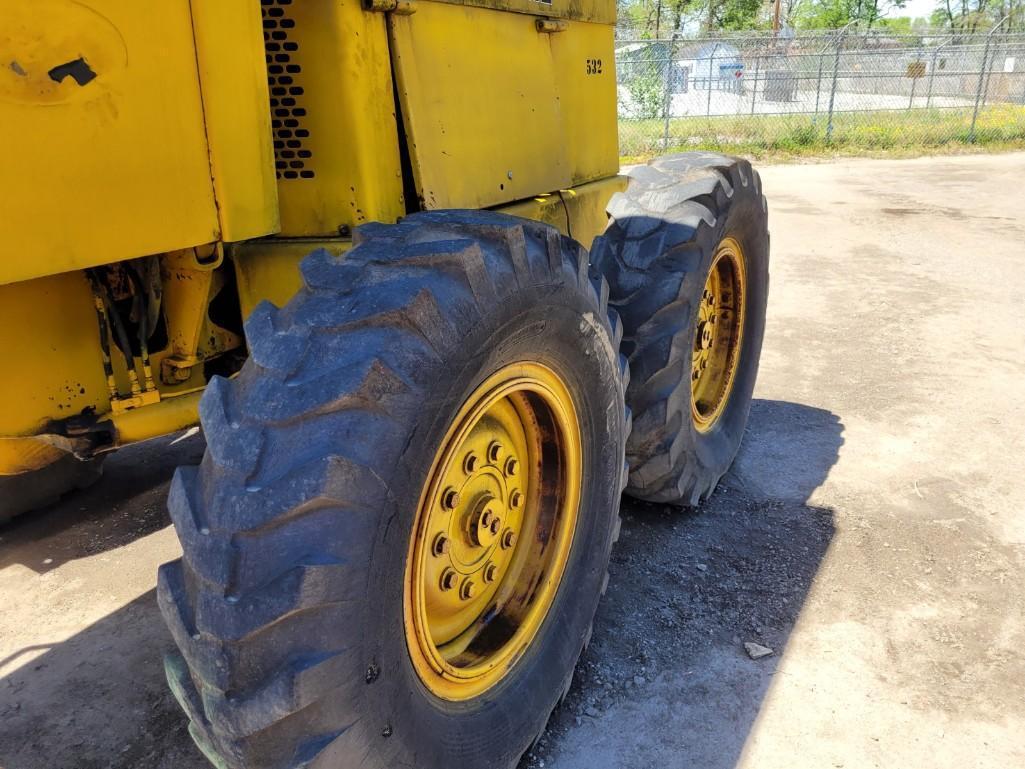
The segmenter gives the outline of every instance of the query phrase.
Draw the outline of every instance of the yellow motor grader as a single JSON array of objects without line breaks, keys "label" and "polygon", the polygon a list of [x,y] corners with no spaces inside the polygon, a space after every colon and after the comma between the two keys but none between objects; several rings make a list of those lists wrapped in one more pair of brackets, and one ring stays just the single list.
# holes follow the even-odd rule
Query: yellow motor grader
[{"label": "yellow motor grader", "polygon": [[22,514],[96,478],[106,452],[201,422],[208,446],[201,465],[178,469],[168,503],[185,554],[159,570],[158,600],[180,652],[164,664],[195,741],[215,765],[226,767],[512,767],[543,729],[587,641],[618,531],[620,494],[676,505],[695,505],[711,492],[738,450],[750,406],[762,341],[768,276],[767,214],[757,173],[743,160],[703,152],[663,157],[619,175],[613,0],[9,0],[0,5],[0,130],[5,150],[0,208],[0,337],[9,366],[0,391],[0,518]]}]

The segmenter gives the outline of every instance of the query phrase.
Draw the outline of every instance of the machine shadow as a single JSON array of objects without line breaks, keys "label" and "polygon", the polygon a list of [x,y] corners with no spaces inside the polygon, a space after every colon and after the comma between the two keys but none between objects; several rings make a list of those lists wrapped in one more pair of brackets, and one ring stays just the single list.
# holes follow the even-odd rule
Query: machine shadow
[{"label": "machine shadow", "polygon": [[[833,511],[808,505],[809,496],[824,482],[843,444],[841,419],[829,411],[789,402],[755,399],[745,440],[735,463],[710,500],[697,510],[687,511],[624,499],[622,536],[613,551],[609,586],[596,617],[591,643],[578,664],[572,689],[551,719],[547,733],[521,763],[521,769],[647,769],[654,766],[730,769],[737,764],[790,635],[834,534]],[[744,650],[748,641],[773,649],[773,655],[754,661]]]},{"label": "machine shadow", "polygon": [[24,769],[210,769],[188,735],[187,724],[164,679],[161,657],[174,646],[157,607],[155,590],[151,590],[66,640],[28,648],[0,650],[0,668],[10,671],[0,679],[0,766]]},{"label": "machine shadow", "polygon": [[[735,464],[711,500],[695,512],[624,500],[622,537],[613,553],[609,589],[599,608],[591,643],[578,665],[574,685],[538,746],[520,766],[553,769],[647,769],[654,766],[729,769],[735,766],[761,707],[775,669],[834,533],[832,511],[808,505],[808,497],[825,480],[843,442],[841,421],[831,412],[793,403],[756,399],[745,442]],[[27,649],[0,648],[0,755],[0,765],[28,769],[206,769],[208,764],[188,738],[186,722],[165,683],[160,658],[172,645],[151,590],[70,638]],[[152,510],[132,531],[114,535],[104,549],[167,525],[164,498],[172,466],[199,460],[203,440],[194,437],[188,446],[157,445],[153,450],[166,453],[148,469],[129,461],[124,475],[115,464],[100,486],[88,491],[113,507],[137,493],[153,495]],[[12,540],[22,537],[22,551],[54,521],[65,526],[58,539],[68,540],[64,560],[87,555],[86,544],[114,513],[78,515],[79,507],[96,508],[72,498],[34,522],[16,523],[4,530],[3,563],[11,563]],[[743,651],[748,640],[773,648],[775,655],[753,662]]]},{"label": "machine shadow", "polygon": [[[87,489],[70,492],[54,504],[22,515],[0,525],[0,571],[11,564],[19,564],[39,573],[45,573],[67,562],[121,547],[169,525],[170,521],[166,509],[167,488],[176,466],[183,464],[196,464],[201,460],[205,444],[200,434],[190,431],[184,434],[162,437],[127,447],[108,456],[100,479]],[[45,555],[39,548],[45,540]]]}]

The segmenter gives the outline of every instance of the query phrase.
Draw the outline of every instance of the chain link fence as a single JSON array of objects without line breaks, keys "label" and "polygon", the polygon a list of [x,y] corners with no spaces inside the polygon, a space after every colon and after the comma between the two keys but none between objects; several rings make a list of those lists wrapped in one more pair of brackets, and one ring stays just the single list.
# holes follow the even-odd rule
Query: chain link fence
[{"label": "chain link fence", "polygon": [[846,29],[824,34],[804,34],[781,37],[758,35],[669,40],[616,40],[621,156],[633,158],[682,149],[707,148],[754,153],[776,151],[800,153],[817,147],[878,149],[939,146],[952,143],[1005,143],[1025,140],[1025,33],[895,35]]}]

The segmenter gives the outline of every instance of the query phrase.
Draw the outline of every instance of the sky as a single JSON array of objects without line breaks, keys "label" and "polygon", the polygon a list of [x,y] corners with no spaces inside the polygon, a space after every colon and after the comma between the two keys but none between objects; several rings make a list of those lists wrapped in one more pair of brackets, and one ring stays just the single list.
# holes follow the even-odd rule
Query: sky
[{"label": "sky", "polygon": [[893,8],[886,16],[890,18],[906,17],[915,18],[928,18],[937,5],[936,0],[909,0],[905,7],[902,9]]}]

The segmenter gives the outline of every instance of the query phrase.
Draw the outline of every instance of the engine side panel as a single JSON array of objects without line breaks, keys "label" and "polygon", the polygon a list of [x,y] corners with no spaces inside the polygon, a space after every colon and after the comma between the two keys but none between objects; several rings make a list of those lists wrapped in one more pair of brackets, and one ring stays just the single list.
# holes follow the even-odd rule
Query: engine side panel
[{"label": "engine side panel", "polygon": [[187,2],[141,3],[130,0],[18,0],[0,4],[0,142],[6,149],[0,177],[0,242],[5,246],[0,262],[0,284],[218,240],[219,228],[210,171],[190,6]]},{"label": "engine side panel", "polygon": [[618,170],[613,28],[599,12],[605,5],[592,3],[595,21],[580,20],[579,5],[565,0],[531,4],[534,12],[502,10],[491,0],[473,3],[417,2],[414,14],[389,16],[392,52],[407,146],[421,207],[429,209],[489,207],[615,175]]}]

